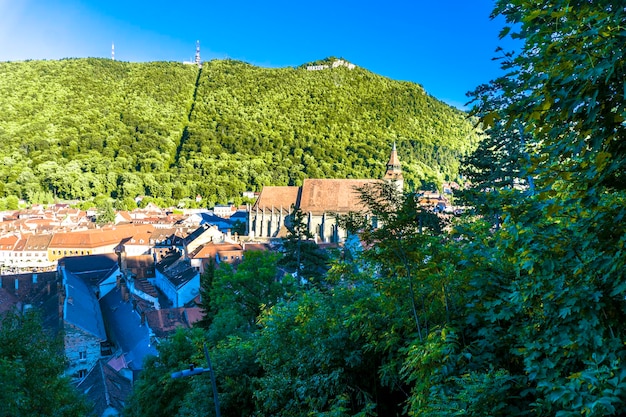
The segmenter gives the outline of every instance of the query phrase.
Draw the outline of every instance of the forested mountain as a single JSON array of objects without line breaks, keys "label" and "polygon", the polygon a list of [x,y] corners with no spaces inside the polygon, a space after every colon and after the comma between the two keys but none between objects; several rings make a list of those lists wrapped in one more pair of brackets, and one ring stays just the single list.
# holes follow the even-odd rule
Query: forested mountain
[{"label": "forested mountain", "polygon": [[431,97],[417,84],[386,79],[359,67],[352,69],[343,66],[312,72],[305,68],[261,68],[233,60],[206,62],[202,68],[171,62],[133,63],[90,58],[53,61],[0,62],[0,197],[17,196],[31,202],[45,202],[56,198],[85,200],[101,194],[119,199],[148,195],[171,203],[201,194],[206,205],[239,198],[244,190],[258,190],[264,185],[300,184],[305,177],[377,178],[382,175],[392,142],[397,141],[407,183],[414,188],[425,182],[435,183],[457,176],[459,158],[474,149],[478,136],[465,114]]}]

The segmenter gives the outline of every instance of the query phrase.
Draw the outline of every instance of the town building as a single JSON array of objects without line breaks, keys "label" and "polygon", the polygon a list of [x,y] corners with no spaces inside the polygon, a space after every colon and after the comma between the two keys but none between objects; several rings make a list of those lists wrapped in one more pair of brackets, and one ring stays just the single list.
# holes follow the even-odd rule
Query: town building
[{"label": "town building", "polygon": [[[248,235],[251,240],[258,238],[280,238],[286,235],[285,224],[295,209],[299,209],[306,217],[308,231],[312,234],[317,242],[336,243],[344,241],[348,233],[339,226],[339,216],[354,212],[363,212],[366,208],[361,200],[359,190],[381,181],[373,179],[305,179],[301,187],[291,186],[282,186],[264,187],[249,213],[248,224]],[[395,143],[394,143],[383,180],[393,183],[401,191],[403,187],[403,177]]]},{"label": "town building", "polygon": [[200,282],[200,275],[198,271],[192,267],[189,260],[179,251],[173,250],[156,264],[155,269],[156,278],[155,281],[156,285],[167,298],[169,306],[163,305],[163,307],[172,307],[176,308],[181,307],[190,302],[199,294]]},{"label": "town building", "polygon": [[115,249],[123,240],[128,239],[141,232],[154,229],[151,225],[137,225],[131,224],[104,228],[81,231],[62,233],[55,233],[48,247],[48,260],[55,261],[63,257],[97,254],[115,253]]}]

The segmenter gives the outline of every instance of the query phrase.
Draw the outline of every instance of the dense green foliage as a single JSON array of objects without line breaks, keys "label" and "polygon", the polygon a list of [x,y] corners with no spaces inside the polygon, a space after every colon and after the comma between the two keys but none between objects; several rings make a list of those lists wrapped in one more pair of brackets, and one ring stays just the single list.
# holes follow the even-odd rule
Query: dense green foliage
[{"label": "dense green foliage", "polygon": [[6,417],[21,416],[27,417],[33,416],[81,417],[87,415],[89,409],[85,400],[74,390],[68,378],[64,377],[65,363],[61,344],[44,331],[39,316],[31,311],[22,317],[14,312],[7,312],[0,325],[0,405],[0,416]]},{"label": "dense green foliage", "polygon": [[[626,132],[625,64],[623,42],[626,32],[626,11],[609,1],[572,1],[540,2],[498,0],[494,14],[502,14],[511,26],[502,31],[522,41],[521,51],[503,56],[504,76],[474,91],[475,113],[487,124],[489,137],[467,161],[466,173],[474,182],[474,192],[466,195],[474,210],[444,226],[415,205],[415,194],[395,194],[391,186],[372,187],[362,197],[381,227],[373,228],[356,214],[346,218],[344,224],[358,230],[365,245],[360,252],[345,249],[324,277],[327,287],[300,288],[270,308],[261,309],[257,325],[231,339],[223,334],[220,342],[205,336],[219,360],[215,362],[220,395],[230,400],[221,411],[226,415],[319,416],[409,415],[414,416],[619,416],[626,410],[625,330],[626,314],[626,193],[624,175]],[[177,415],[201,415],[212,412],[206,399],[203,407],[181,407]],[[188,396],[208,398],[207,383],[199,380]],[[234,355],[240,358],[236,385],[232,385]]]},{"label": "dense green foliage", "polygon": [[259,189],[264,185],[300,184],[303,178],[379,178],[383,174],[392,141],[398,142],[408,185],[417,186],[423,181],[439,183],[447,178],[456,178],[459,158],[474,148],[478,137],[466,115],[427,95],[419,85],[387,79],[362,69],[335,68],[322,71],[308,71],[304,68],[266,69],[231,60],[206,62],[202,68],[170,62],[132,63],[90,58],[54,61],[0,62],[0,197],[15,196],[33,202],[48,202],[56,198],[85,200],[103,194],[119,200],[145,195],[167,202],[193,204],[198,193],[207,205],[241,199],[242,191]]}]

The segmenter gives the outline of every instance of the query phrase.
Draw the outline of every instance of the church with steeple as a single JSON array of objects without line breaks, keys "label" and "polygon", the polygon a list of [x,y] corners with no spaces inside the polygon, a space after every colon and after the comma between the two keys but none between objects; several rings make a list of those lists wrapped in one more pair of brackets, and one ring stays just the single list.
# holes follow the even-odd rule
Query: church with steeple
[{"label": "church with steeple", "polygon": [[[277,238],[286,236],[285,220],[291,215],[294,207],[299,209],[305,214],[309,232],[314,236],[317,242],[338,243],[343,241],[347,237],[347,233],[338,224],[337,216],[366,210],[360,199],[358,189],[380,181],[372,179],[305,179],[301,187],[293,186],[267,186],[263,188],[257,200],[249,212],[248,225],[248,234],[251,239],[260,238]],[[394,142],[383,180],[392,182],[402,192],[403,180],[401,165],[397,153],[396,145]]]}]

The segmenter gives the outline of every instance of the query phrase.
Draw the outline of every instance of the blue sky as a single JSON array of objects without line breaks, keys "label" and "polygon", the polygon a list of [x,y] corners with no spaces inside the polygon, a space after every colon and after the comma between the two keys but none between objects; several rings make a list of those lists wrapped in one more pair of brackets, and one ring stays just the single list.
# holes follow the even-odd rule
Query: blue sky
[{"label": "blue sky", "polygon": [[202,60],[233,58],[266,67],[296,66],[331,56],[342,57],[359,66],[389,78],[420,83],[432,96],[461,108],[467,100],[465,93],[501,74],[498,65],[492,59],[498,46],[511,47],[497,38],[504,21],[488,19],[494,3],[490,0],[414,0],[360,1],[322,0],[286,1],[208,0],[200,1],[178,0],[163,1],[103,0],[0,0],[0,61],[14,61],[30,59],[58,59],[70,57],[111,57],[111,43],[115,44],[115,59],[132,62],[193,60],[196,40],[200,40]]}]

